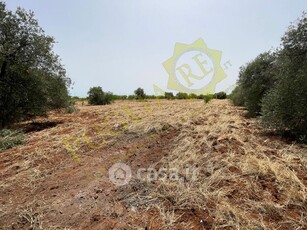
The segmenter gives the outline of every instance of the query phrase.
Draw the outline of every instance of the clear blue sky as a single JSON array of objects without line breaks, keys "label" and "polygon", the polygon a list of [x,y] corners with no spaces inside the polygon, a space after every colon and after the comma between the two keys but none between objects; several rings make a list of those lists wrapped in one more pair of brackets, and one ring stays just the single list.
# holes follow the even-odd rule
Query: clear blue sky
[{"label": "clear blue sky", "polygon": [[48,35],[54,36],[56,40],[55,51],[60,56],[69,76],[75,84],[71,91],[71,95],[85,96],[90,86],[100,86],[105,90],[120,94],[132,94],[135,89],[140,86],[149,94],[153,94],[153,83],[163,89],[167,88],[168,75],[162,64],[166,60],[172,56],[176,42],[191,43],[199,38],[203,38],[209,48],[223,51],[222,63],[230,60],[232,66],[226,70],[227,80],[217,88],[222,89],[234,83],[238,76],[239,67],[254,58],[260,53],[279,46],[281,37],[287,29],[291,22],[297,19],[307,7],[306,0],[168,0],[89,0],[85,1],[75,0],[6,0],[8,9],[15,10],[17,6],[34,11],[40,25]]}]

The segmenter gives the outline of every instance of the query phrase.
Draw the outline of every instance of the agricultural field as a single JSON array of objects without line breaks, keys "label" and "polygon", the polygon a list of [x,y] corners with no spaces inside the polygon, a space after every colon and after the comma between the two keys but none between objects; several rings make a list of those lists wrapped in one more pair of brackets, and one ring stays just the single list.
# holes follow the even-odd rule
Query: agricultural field
[{"label": "agricultural field", "polygon": [[[307,179],[307,146],[288,139],[283,139],[258,127],[257,119],[245,117],[247,112],[244,108],[233,106],[229,100],[213,100],[206,104],[203,100],[149,100],[145,101],[115,101],[112,105],[92,106],[77,103],[78,112],[70,114],[53,111],[46,117],[39,117],[34,120],[17,124],[17,128],[25,130],[25,142],[21,145],[2,151],[0,155],[0,229],[176,229],[307,229],[307,210],[306,193]],[[122,186],[115,184],[110,180],[109,170],[115,163],[123,163],[131,168],[131,180]],[[163,169],[163,175],[156,175],[159,170]]]}]

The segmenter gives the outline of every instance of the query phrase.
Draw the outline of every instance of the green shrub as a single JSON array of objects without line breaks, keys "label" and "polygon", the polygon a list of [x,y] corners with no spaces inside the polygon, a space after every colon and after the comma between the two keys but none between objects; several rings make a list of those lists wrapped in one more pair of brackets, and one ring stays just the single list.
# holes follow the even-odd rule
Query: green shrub
[{"label": "green shrub", "polygon": [[15,146],[19,145],[23,143],[24,136],[23,132],[19,130],[15,130],[3,129],[4,130],[0,130],[0,151],[11,148]]},{"label": "green shrub", "polygon": [[239,106],[244,106],[244,96],[242,92],[242,90],[240,86],[237,86],[229,96],[229,98],[233,101],[234,105]]},{"label": "green shrub", "polygon": [[137,101],[138,100],[144,100],[146,97],[146,93],[145,95],[144,89],[140,88],[139,88],[134,91]]},{"label": "green shrub", "polygon": [[73,113],[81,111],[75,106],[76,101],[72,100],[68,103],[70,104],[66,107],[66,113],[72,114]]},{"label": "green shrub", "polygon": [[212,94],[207,94],[209,95],[204,95],[204,101],[207,103],[214,98],[214,95]]},{"label": "green shrub", "polygon": [[127,95],[114,95],[113,93],[112,97],[112,101],[117,100],[126,100],[127,99]]},{"label": "green shrub", "polygon": [[188,99],[188,94],[187,93],[179,92],[176,94],[176,98],[179,99]]},{"label": "green shrub", "polygon": [[188,98],[191,99],[197,99],[198,96],[196,94],[192,93],[188,95]]},{"label": "green shrub", "polygon": [[136,98],[136,96],[134,95],[129,95],[127,99],[130,100],[135,100]]},{"label": "green shrub", "polygon": [[109,104],[112,102],[113,94],[109,92],[104,92],[100,86],[96,87],[91,87],[88,93],[88,100],[90,105],[104,105]]},{"label": "green shrub", "polygon": [[215,93],[214,96],[215,99],[226,99],[227,98],[227,94],[224,92],[217,92],[219,93]]},{"label": "green shrub", "polygon": [[157,99],[157,96],[155,95],[145,95],[145,99]]},{"label": "green shrub", "polygon": [[165,92],[165,96],[164,94],[165,99],[171,100],[169,99],[174,99],[174,96],[172,92]]}]

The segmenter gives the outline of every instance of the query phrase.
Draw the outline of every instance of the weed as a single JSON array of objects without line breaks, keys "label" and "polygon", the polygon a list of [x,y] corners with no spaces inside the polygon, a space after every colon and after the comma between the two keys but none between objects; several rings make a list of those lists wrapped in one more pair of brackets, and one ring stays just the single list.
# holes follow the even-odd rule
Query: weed
[{"label": "weed", "polygon": [[18,145],[22,144],[24,139],[24,135],[22,131],[18,130],[14,130],[4,129],[2,130],[0,130],[0,151],[11,148]]}]

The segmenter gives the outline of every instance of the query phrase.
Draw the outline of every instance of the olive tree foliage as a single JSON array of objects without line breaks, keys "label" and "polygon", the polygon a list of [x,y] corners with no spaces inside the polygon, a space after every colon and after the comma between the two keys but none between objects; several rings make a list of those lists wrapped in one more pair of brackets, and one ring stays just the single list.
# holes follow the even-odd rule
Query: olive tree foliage
[{"label": "olive tree foliage", "polygon": [[179,99],[188,99],[188,96],[190,96],[186,93],[182,92],[178,92],[176,95],[176,98]]},{"label": "olive tree foliage", "polygon": [[111,104],[111,103],[113,99],[113,94],[109,92],[104,92],[100,86],[96,86],[98,87],[91,87],[88,92],[88,101],[90,105],[102,105]]},{"label": "olive tree foliage", "polygon": [[262,121],[267,126],[282,131],[286,131],[301,137],[306,140],[307,130],[307,14],[303,12],[303,16],[295,23],[290,26],[285,34],[282,38],[282,45],[278,60],[280,70],[278,80],[270,92],[263,98],[262,107]]},{"label": "olive tree foliage", "polygon": [[44,114],[51,109],[66,107],[68,100],[68,88],[70,84],[70,79],[66,77],[66,72],[60,61],[59,57],[52,51],[55,42],[53,37],[45,35],[44,31],[38,24],[33,12],[28,12],[20,8],[13,12],[6,9],[5,3],[0,2],[0,128],[5,127],[16,121]]},{"label": "olive tree foliage", "polygon": [[239,106],[244,106],[244,97],[242,89],[241,89],[242,87],[238,85],[232,92],[229,96],[229,98],[233,101],[234,105]]},{"label": "olive tree foliage", "polygon": [[174,96],[172,92],[165,92],[164,97],[169,100],[172,99],[174,99]]},{"label": "olive tree foliage", "polygon": [[261,111],[261,102],[264,95],[271,89],[274,84],[276,80],[278,68],[277,64],[276,59],[277,54],[272,52],[267,52],[257,56],[255,59],[240,68],[238,84],[237,89],[234,90],[232,97],[234,99],[234,103],[241,106],[245,106],[248,110],[250,115],[255,116],[259,115]]},{"label": "olive tree foliage", "polygon": [[215,99],[221,99],[222,100],[227,98],[227,94],[226,93],[222,91],[222,92],[215,93],[214,96]]},{"label": "olive tree foliage", "polygon": [[146,93],[145,95],[144,89],[140,88],[137,88],[134,92],[134,93],[136,97],[136,99],[140,100],[144,100],[146,97]]}]

